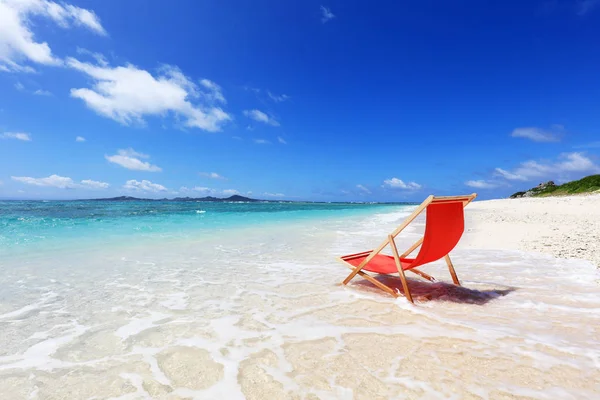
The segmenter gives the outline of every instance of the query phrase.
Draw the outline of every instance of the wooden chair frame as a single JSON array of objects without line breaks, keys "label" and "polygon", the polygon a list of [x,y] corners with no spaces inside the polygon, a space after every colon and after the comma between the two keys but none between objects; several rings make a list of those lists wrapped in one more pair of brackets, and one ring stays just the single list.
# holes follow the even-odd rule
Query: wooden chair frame
[{"label": "wooden chair frame", "polygon": [[[414,303],[406,278],[405,273],[400,260],[408,256],[422,244],[424,237],[422,237],[418,240],[403,253],[399,255],[394,239],[431,204],[440,202],[459,201],[463,201],[463,207],[465,207],[476,198],[477,194],[473,192],[471,195],[459,196],[442,196],[436,197],[431,195],[409,215],[399,227],[391,233],[381,245],[374,250],[367,251],[344,257],[338,257],[337,260],[343,263],[352,270],[343,282],[346,286],[357,274],[366,279],[377,287],[397,298],[400,295],[391,288],[361,270],[367,265],[367,264],[389,244],[391,248],[397,269],[403,286],[405,297],[412,303]],[[454,283],[460,287],[460,283],[449,255],[447,254],[444,258]],[[429,281],[434,282],[435,278],[415,268],[408,270]],[[355,267],[344,260],[363,257],[367,254],[370,255],[358,265]]]}]

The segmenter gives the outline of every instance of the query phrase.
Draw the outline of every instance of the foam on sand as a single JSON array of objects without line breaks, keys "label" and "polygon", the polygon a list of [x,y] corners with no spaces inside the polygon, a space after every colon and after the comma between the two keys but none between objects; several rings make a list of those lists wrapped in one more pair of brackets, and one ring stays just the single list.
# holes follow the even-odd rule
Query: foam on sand
[{"label": "foam on sand", "polygon": [[[151,398],[244,399],[284,398],[357,399],[422,398],[430,399],[509,398],[571,399],[594,398],[600,394],[600,319],[599,274],[592,264],[579,260],[559,260],[548,256],[504,250],[458,249],[452,258],[464,287],[454,287],[443,262],[423,268],[441,281],[433,284],[410,278],[413,296],[432,299],[413,306],[403,298],[393,299],[359,278],[346,287],[338,284],[350,270],[334,261],[335,256],[375,247],[407,212],[342,220],[309,221],[278,228],[260,228],[168,245],[114,250],[107,248],[82,256],[64,254],[58,259],[43,259],[24,267],[12,265],[12,276],[20,275],[22,282],[0,280],[0,287],[31,301],[32,309],[21,303],[6,309],[0,322],[0,336],[6,339],[0,354],[0,392],[9,398],[100,398],[133,399]],[[45,276],[62,277],[52,290],[58,294],[50,299],[38,299]],[[400,237],[398,247],[407,247],[416,239],[418,228]],[[394,287],[401,288],[398,280],[381,278]]]}]

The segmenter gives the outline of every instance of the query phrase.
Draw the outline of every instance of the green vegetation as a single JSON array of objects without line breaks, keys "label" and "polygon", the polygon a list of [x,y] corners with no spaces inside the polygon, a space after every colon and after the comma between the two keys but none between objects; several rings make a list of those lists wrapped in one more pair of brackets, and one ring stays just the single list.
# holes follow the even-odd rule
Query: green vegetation
[{"label": "green vegetation", "polygon": [[589,176],[576,181],[572,181],[561,185],[555,185],[552,181],[541,184],[536,187],[531,189],[526,192],[518,192],[510,196],[511,198],[528,197],[536,197],[557,196],[595,192],[600,190],[600,174]]},{"label": "green vegetation", "polygon": [[511,195],[510,198],[518,198],[525,197],[525,196],[527,192],[521,191],[519,192],[517,192]]}]

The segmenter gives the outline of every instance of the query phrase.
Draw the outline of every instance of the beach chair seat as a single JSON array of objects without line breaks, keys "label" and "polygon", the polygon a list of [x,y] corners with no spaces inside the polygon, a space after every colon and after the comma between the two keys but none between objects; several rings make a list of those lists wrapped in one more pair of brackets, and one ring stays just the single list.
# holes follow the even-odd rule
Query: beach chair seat
[{"label": "beach chair seat", "polygon": [[[408,216],[402,224],[386,238],[384,242],[376,249],[339,257],[337,259],[353,270],[343,282],[344,286],[358,274],[362,277],[393,296],[398,298],[398,293],[388,286],[379,281],[364,271],[387,275],[398,273],[407,299],[414,303],[404,272],[410,271],[430,281],[436,281],[433,277],[421,271],[418,267],[444,258],[448,267],[454,284],[460,285],[449,254],[458,243],[464,231],[464,207],[476,198],[476,193],[463,196],[440,197],[430,196]],[[403,253],[399,254],[394,239],[413,221],[424,211],[426,212],[425,234]],[[381,253],[389,245],[391,249],[392,255],[383,254]],[[411,258],[407,257],[420,247],[417,257]]]}]

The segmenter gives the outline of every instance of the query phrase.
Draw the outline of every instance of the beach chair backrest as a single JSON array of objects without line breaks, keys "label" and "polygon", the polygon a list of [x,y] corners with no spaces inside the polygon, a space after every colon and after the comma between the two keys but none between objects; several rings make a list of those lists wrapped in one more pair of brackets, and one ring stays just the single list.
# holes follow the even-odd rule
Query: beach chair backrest
[{"label": "beach chair backrest", "polygon": [[415,260],[411,263],[410,267],[414,267],[436,261],[442,258],[451,252],[458,243],[464,231],[464,203],[460,200],[450,200],[446,201],[435,201],[429,204],[426,209],[426,223],[425,232],[421,248]]}]

